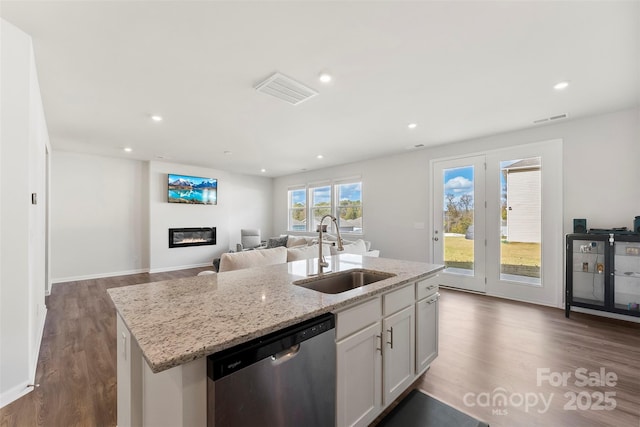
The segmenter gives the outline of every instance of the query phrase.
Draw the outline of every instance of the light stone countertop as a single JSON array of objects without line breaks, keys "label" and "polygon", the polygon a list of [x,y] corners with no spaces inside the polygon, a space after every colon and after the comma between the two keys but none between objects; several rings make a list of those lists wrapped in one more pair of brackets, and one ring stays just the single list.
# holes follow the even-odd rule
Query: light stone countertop
[{"label": "light stone countertop", "polygon": [[234,346],[325,313],[336,311],[359,301],[431,275],[443,269],[442,265],[343,254],[326,258],[330,265],[328,269],[334,272],[361,268],[397,274],[395,276],[375,283],[334,295],[326,294],[291,284],[316,272],[317,259],[173,280],[108,289],[117,311],[137,342],[151,370],[156,373]]}]

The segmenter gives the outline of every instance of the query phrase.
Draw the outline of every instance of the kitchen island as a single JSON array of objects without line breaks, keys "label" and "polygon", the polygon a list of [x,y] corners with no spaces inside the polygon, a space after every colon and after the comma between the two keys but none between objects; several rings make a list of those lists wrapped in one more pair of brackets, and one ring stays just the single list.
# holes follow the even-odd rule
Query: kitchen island
[{"label": "kitchen island", "polygon": [[[340,313],[349,313],[350,309],[363,303],[379,306],[379,316],[383,315],[383,297],[397,289],[411,289],[411,313],[415,317],[418,297],[418,283],[426,284],[443,266],[429,264],[345,254],[327,258],[332,272],[362,269],[391,273],[395,276],[338,294],[327,294],[292,284],[316,273],[317,260],[309,260],[203,276],[112,289],[108,291],[116,307],[118,322],[118,425],[206,425],[206,356],[329,312],[337,314],[338,341],[359,330],[349,331],[346,323],[358,325],[358,321],[343,322],[346,329],[342,333]],[[428,284],[428,295],[434,294],[438,284]],[[412,378],[422,372],[412,366]],[[370,415],[381,410],[377,407]],[[370,326],[367,320],[362,327]]]}]

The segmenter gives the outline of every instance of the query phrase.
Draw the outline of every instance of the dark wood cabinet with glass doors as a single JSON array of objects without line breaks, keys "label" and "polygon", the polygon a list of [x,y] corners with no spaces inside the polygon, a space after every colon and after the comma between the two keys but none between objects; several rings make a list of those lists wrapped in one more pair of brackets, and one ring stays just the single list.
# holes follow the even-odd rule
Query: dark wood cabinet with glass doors
[{"label": "dark wood cabinet with glass doors", "polygon": [[640,234],[569,234],[566,238],[566,279],[565,316],[569,317],[572,306],[604,311],[633,316],[640,317]]}]

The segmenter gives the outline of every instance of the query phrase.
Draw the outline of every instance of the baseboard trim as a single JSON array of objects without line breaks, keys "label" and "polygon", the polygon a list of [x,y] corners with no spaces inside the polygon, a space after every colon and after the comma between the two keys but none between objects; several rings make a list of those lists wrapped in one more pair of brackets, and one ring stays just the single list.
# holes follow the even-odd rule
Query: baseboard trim
[{"label": "baseboard trim", "polygon": [[29,385],[28,382],[24,382],[10,389],[0,395],[0,409],[7,405],[11,403],[32,391],[33,391],[34,387],[33,385]]},{"label": "baseboard trim", "polygon": [[188,265],[176,266],[170,267],[166,267],[154,268],[149,270],[149,273],[154,274],[152,273],[157,273],[173,271],[204,267],[211,267],[213,270],[213,266],[210,262],[208,263],[203,263]]},{"label": "baseboard trim", "polygon": [[37,351],[34,352],[33,359],[31,362],[31,369],[29,375],[30,381],[23,382],[8,390],[0,394],[0,408],[1,408],[11,403],[34,390],[37,368],[42,341],[44,333],[44,328],[46,321],[47,310],[45,306],[41,324],[40,322],[38,333]]},{"label": "baseboard trim", "polygon": [[69,277],[52,279],[51,283],[53,284],[84,280],[88,280],[108,277],[123,276],[128,275],[145,273],[149,273],[149,269],[138,269],[136,270],[122,271],[107,273],[92,274],[90,275],[73,276]]}]

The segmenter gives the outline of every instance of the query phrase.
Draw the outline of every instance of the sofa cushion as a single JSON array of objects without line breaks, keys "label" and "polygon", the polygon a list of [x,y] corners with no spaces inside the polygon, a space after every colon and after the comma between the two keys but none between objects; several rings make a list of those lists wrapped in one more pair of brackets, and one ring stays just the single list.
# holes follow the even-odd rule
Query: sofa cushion
[{"label": "sofa cushion", "polygon": [[284,247],[276,247],[276,248],[260,250],[238,252],[234,253],[223,253],[220,260],[219,272],[222,272],[269,265],[278,264],[287,262],[287,249]]},{"label": "sofa cushion", "polygon": [[[287,249],[287,262],[317,258],[319,254],[319,247],[316,245],[312,246],[301,246]],[[325,244],[323,247],[323,255],[330,255],[330,246]]]},{"label": "sofa cushion", "polygon": [[287,244],[288,236],[284,235],[286,236],[274,238],[269,238],[268,242],[266,247],[269,249],[270,248],[282,247],[286,247]]},{"label": "sofa cushion", "polygon": [[331,246],[330,250],[332,255],[335,255],[345,253],[361,255],[364,255],[367,251],[365,242],[360,239],[352,243],[344,245],[344,251],[338,251],[337,246]]},{"label": "sofa cushion", "polygon": [[306,238],[304,237],[292,236],[294,235],[289,235],[287,241],[286,245],[289,249],[290,247],[303,246],[307,246],[308,242]]}]

